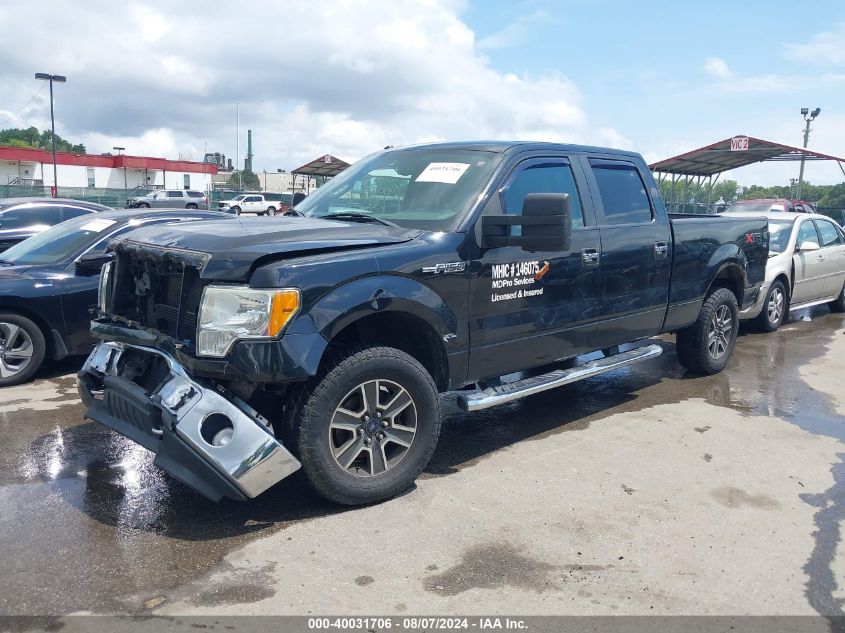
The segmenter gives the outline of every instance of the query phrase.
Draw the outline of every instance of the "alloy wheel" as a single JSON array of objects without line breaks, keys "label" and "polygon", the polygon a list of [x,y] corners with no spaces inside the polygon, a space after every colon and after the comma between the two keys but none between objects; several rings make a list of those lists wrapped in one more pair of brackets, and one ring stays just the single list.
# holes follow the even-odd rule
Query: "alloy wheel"
[{"label": "alloy wheel", "polygon": [[27,367],[34,353],[33,341],[28,333],[16,323],[0,322],[0,377],[7,378],[17,375]]},{"label": "alloy wheel", "polygon": [[775,287],[770,295],[767,307],[767,313],[770,324],[776,325],[779,324],[783,315],[783,311],[785,302],[785,296],[780,287]]},{"label": "alloy wheel", "polygon": [[731,336],[731,331],[733,327],[733,321],[731,311],[727,305],[720,305],[711,318],[709,330],[707,337],[707,345],[709,353],[714,360],[719,360],[725,355],[728,349]]},{"label": "alloy wheel", "polygon": [[406,389],[392,380],[376,379],[362,383],[347,393],[333,413],[329,428],[329,440],[331,452],[338,465],[349,474],[359,477],[374,477],[394,468],[405,456],[411,448],[416,434],[417,422],[417,412],[414,400]]}]

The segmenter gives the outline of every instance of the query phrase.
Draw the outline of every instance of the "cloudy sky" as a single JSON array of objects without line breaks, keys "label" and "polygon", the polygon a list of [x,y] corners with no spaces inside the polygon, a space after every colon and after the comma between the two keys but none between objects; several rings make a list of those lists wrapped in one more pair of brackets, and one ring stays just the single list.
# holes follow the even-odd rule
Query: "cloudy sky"
[{"label": "cloudy sky", "polygon": [[[706,3],[606,0],[377,0],[210,2],[135,2],[52,0],[37,3],[3,0],[0,13],[0,127],[49,127],[49,101],[42,83],[32,79],[35,71],[68,75],[68,83],[56,88],[57,133],[98,153],[123,145],[130,154],[201,159],[206,149],[235,157],[236,102],[240,102],[241,154],[245,153],[246,128],[253,128],[256,170],[290,169],[326,152],[353,160],[384,146],[439,140],[533,139],[635,148],[652,161],[740,133],[800,146],[802,138],[801,106],[823,108],[813,127],[811,147],[845,157],[845,1],[819,0],[812,3],[710,0]],[[797,173],[797,164],[748,167],[732,175],[745,183],[782,184]],[[807,167],[808,180],[821,184],[845,180],[836,166],[813,163]]]}]

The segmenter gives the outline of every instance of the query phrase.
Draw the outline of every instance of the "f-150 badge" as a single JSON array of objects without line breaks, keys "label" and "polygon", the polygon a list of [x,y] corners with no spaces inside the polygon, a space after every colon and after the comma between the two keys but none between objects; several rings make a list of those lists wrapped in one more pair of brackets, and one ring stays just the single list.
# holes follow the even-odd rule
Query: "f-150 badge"
[{"label": "f-150 badge", "polygon": [[466,267],[466,262],[459,262],[439,263],[433,266],[422,267],[422,272],[425,274],[445,274],[463,272]]}]

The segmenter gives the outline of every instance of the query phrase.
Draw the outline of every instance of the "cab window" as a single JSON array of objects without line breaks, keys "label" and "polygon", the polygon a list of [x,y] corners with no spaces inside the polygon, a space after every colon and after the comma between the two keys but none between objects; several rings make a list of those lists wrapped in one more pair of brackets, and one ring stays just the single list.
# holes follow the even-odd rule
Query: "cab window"
[{"label": "cab window", "polygon": [[646,191],[646,187],[635,165],[624,161],[590,159],[590,163],[598,188],[604,211],[605,223],[610,225],[629,224],[642,224],[651,222],[653,218],[650,202]]},{"label": "cab window", "polygon": [[[521,215],[524,198],[528,193],[568,193],[570,197],[573,228],[584,227],[584,222],[580,200],[571,167],[564,163],[549,163],[532,165],[520,171],[504,193],[505,213],[513,215]],[[520,227],[513,227],[513,234],[516,235]]]}]

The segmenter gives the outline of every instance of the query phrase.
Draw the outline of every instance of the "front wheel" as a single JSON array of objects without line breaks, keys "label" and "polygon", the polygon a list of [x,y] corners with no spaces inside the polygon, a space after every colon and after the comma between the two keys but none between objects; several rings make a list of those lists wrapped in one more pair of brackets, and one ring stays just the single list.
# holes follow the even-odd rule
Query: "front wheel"
[{"label": "front wheel", "polygon": [[372,503],[393,497],[410,487],[429,461],[436,445],[441,423],[436,388],[431,376],[417,360],[402,351],[387,347],[374,347],[350,354],[328,369],[303,390],[296,407],[295,418],[298,423],[298,452],[306,475],[313,488],[323,497],[345,505]]},{"label": "front wheel", "polygon": [[827,304],[832,312],[840,313],[845,312],[845,287],[844,285],[842,290],[841,290],[837,299]]},{"label": "front wheel", "polygon": [[137,208],[142,208],[140,209],[146,208],[150,208],[150,205],[147,203],[139,203],[137,206]]},{"label": "front wheel", "polygon": [[237,206],[235,206],[231,208],[231,212],[234,214],[239,216],[241,213],[241,208]]},{"label": "front wheel", "polygon": [[784,284],[779,280],[775,280],[769,289],[765,299],[761,313],[755,319],[755,324],[762,330],[766,332],[774,332],[780,327],[786,315],[788,299]]},{"label": "front wheel", "polygon": [[30,320],[20,315],[11,313],[0,314],[0,387],[19,384],[29,379],[40,367],[44,359],[46,348],[44,337],[42,332],[38,326]]},{"label": "front wheel", "polygon": [[708,294],[694,324],[678,332],[676,339],[676,349],[679,361],[685,367],[691,371],[699,374],[708,375],[721,372],[728,363],[735,345],[739,326],[737,299],[731,291],[725,288],[717,288]]}]

